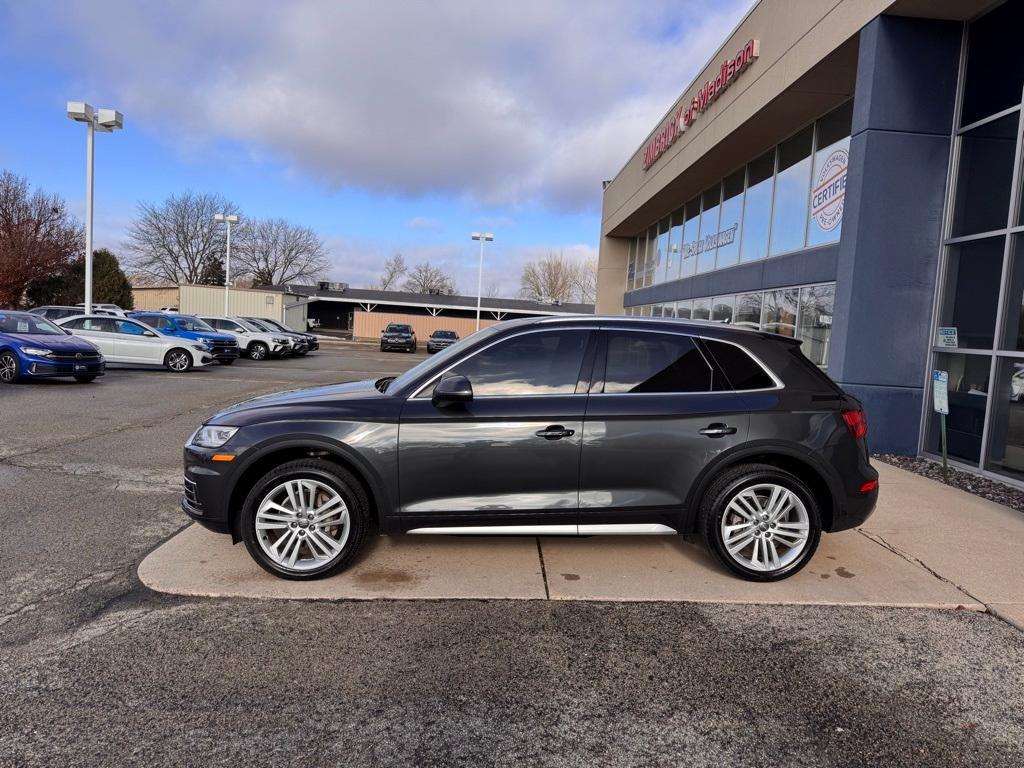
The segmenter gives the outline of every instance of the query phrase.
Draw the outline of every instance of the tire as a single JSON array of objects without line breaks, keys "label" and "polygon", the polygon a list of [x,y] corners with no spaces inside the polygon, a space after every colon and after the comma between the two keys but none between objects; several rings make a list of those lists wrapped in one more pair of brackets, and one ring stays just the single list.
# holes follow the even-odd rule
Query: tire
[{"label": "tire", "polygon": [[247,354],[251,360],[258,361],[266,360],[269,355],[269,348],[264,342],[254,342],[248,346]]},{"label": "tire", "polygon": [[417,345],[415,344],[413,344],[410,351],[415,354],[417,351]]},{"label": "tire", "polygon": [[7,384],[12,384],[17,383],[21,374],[19,361],[16,355],[10,352],[6,351],[0,354],[0,383]]},{"label": "tire", "polygon": [[380,347],[380,352],[385,352],[386,350],[385,346],[382,344]]},{"label": "tire", "polygon": [[96,379],[96,375],[75,375],[74,380],[79,383],[91,383]]},{"label": "tire", "polygon": [[220,365],[229,366],[235,362],[235,358],[231,358],[229,359],[220,359],[217,361]]},{"label": "tire", "polygon": [[[317,459],[300,459],[285,463],[270,471],[257,481],[247,496],[240,515],[239,526],[244,543],[251,556],[262,568],[281,578],[292,580],[311,580],[330,576],[346,568],[359,550],[369,525],[369,501],[361,485],[351,473],[330,462]],[[303,515],[310,507],[325,506],[333,494],[341,503],[323,513],[329,522],[346,521],[317,528]],[[305,481],[302,499],[307,504],[295,504],[289,496],[287,484]],[[286,515],[275,509],[264,509],[261,515],[261,507],[269,502],[298,511]],[[263,526],[282,526],[256,530],[258,518]],[[308,493],[315,491],[310,505]]]},{"label": "tire", "polygon": [[185,373],[191,370],[193,366],[193,360],[192,356],[187,350],[180,348],[173,348],[166,353],[164,360],[164,366],[170,371],[174,373]]},{"label": "tire", "polygon": [[[746,580],[764,582],[775,581],[786,578],[801,570],[814,555],[821,536],[821,519],[818,502],[808,486],[795,475],[770,465],[749,464],[728,469],[710,485],[701,502],[698,525],[706,546],[719,562],[734,574]],[[772,512],[771,499],[778,501],[777,512]],[[726,545],[727,536],[731,546]]]}]

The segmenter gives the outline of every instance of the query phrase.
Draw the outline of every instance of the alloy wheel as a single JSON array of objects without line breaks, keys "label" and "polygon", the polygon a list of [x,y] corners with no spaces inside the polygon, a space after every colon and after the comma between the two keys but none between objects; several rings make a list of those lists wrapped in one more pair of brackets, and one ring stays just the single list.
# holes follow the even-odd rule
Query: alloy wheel
[{"label": "alloy wheel", "polygon": [[774,483],[764,483],[745,487],[731,498],[721,519],[721,535],[724,546],[730,557],[741,566],[755,571],[772,572],[786,568],[797,560],[806,547],[810,533],[810,518],[805,505],[798,495],[788,488]]},{"label": "alloy wheel", "polygon": [[12,383],[17,376],[17,361],[10,353],[0,356],[0,381],[7,383]]},{"label": "alloy wheel", "polygon": [[179,351],[177,352],[172,352],[168,358],[168,365],[173,371],[180,372],[187,370],[189,363],[188,355],[184,352]]},{"label": "alloy wheel", "polygon": [[251,359],[258,361],[262,360],[266,357],[267,349],[262,343],[256,343],[251,348],[249,354]]},{"label": "alloy wheel", "polygon": [[327,484],[310,478],[288,480],[276,486],[265,495],[256,512],[255,519],[256,538],[264,554],[283,570],[302,572],[318,569],[337,558],[343,551],[350,532],[349,509],[341,495]]}]

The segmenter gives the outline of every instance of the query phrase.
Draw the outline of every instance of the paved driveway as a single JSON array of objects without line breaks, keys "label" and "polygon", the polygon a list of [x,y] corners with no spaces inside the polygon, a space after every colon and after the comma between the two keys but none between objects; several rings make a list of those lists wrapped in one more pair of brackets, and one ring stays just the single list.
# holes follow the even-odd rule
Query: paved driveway
[{"label": "paved driveway", "polygon": [[[273,390],[400,371],[414,359],[363,348],[336,348],[306,359],[231,366],[182,377],[151,371],[121,372],[91,386],[52,384],[0,389],[0,766],[199,765],[824,765],[1012,765],[1024,762],[1024,633],[986,612],[959,610],[847,606],[549,600],[293,601],[171,595],[150,590],[136,576],[143,557],[185,525],[177,506],[180,447],[199,419],[221,405]],[[610,589],[582,559],[558,562],[554,547],[612,546],[595,540],[553,543],[544,551],[548,590]],[[705,573],[698,550],[665,540],[635,546],[679,547],[671,557],[688,574]],[[382,556],[363,576],[368,590],[403,581]],[[843,584],[840,566],[856,574],[847,583],[872,575],[824,558],[815,579]],[[907,548],[909,526],[878,531],[877,548]],[[984,604],[990,600],[966,574],[953,586]],[[433,557],[474,542],[426,540]],[[514,541],[489,545],[488,557],[518,557]]]}]

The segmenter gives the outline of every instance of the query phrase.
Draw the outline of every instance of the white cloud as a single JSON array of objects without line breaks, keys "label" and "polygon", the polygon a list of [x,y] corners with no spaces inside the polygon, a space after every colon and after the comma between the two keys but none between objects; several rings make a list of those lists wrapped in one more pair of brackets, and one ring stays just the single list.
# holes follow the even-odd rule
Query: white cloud
[{"label": "white cloud", "polygon": [[9,39],[27,51],[45,51],[48,58],[60,57],[84,87],[114,97],[131,122],[145,123],[184,151],[203,142],[227,138],[249,145],[254,156],[281,157],[294,172],[313,177],[334,188],[349,186],[384,194],[457,196],[488,205],[537,205],[563,210],[597,210],[602,179],[611,178],[750,4],[750,0],[675,0],[579,2],[572,0],[527,0],[480,3],[458,0],[432,2],[296,0],[286,3],[224,2],[166,4],[71,0],[63,2],[9,4]]},{"label": "white cloud", "polygon": [[417,216],[412,218],[406,223],[406,227],[413,230],[430,231],[440,229],[440,222],[433,218],[422,216]]}]

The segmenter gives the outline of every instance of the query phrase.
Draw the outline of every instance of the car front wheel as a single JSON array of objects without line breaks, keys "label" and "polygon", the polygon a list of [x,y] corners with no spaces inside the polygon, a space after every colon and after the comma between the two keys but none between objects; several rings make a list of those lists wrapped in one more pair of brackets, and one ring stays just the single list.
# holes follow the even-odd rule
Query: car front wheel
[{"label": "car front wheel", "polygon": [[354,476],[331,462],[315,459],[302,459],[286,463],[269,472],[255,484],[246,499],[241,514],[240,525],[243,541],[254,560],[267,571],[282,578],[296,580],[309,580],[328,576],[345,568],[355,556],[364,538],[368,523],[368,498]]},{"label": "car front wheel", "polygon": [[18,379],[20,374],[18,358],[12,353],[5,352],[0,355],[0,382],[8,384],[15,383]]},{"label": "car front wheel", "polygon": [[269,351],[269,349],[267,345],[261,342],[255,342],[249,346],[248,355],[253,361],[261,361],[267,358]]},{"label": "car front wheel", "polygon": [[167,353],[164,360],[164,364],[167,369],[176,373],[183,373],[189,371],[193,365],[192,357],[187,350],[179,348],[174,348]]},{"label": "car front wheel", "polygon": [[751,464],[729,469],[711,485],[702,502],[699,523],[707,547],[718,560],[734,574],[751,581],[773,581],[785,578],[799,571],[812,557],[820,541],[821,517],[815,497],[805,483],[793,474],[769,465]]}]

